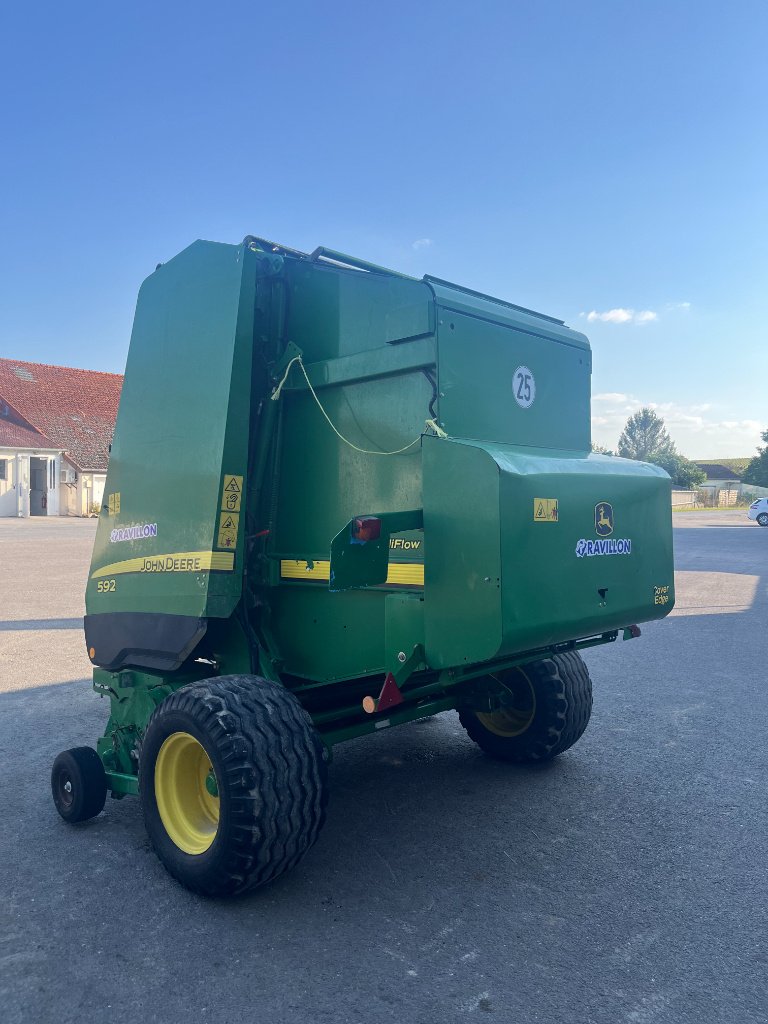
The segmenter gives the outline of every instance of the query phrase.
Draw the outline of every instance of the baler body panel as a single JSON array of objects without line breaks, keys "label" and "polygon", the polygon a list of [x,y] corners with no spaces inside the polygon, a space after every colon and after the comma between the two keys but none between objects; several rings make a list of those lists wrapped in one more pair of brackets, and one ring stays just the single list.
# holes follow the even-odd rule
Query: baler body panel
[{"label": "baler body panel", "polygon": [[[330,541],[342,524],[364,509],[376,509],[379,513],[421,507],[421,450],[418,442],[400,456],[378,456],[356,450],[338,437],[325,421],[300,372],[295,367],[283,393],[274,512],[269,543],[275,561],[276,585],[270,592],[270,620],[286,673],[314,680],[337,680],[382,672],[384,667],[384,592],[331,594],[328,589]],[[358,448],[382,452],[403,448],[422,434],[434,389],[422,370],[435,367],[434,303],[431,290],[421,282],[296,262],[286,265],[290,301],[285,335],[302,350],[307,372],[333,425]],[[410,539],[408,548],[393,551],[391,562],[402,579],[408,579],[408,565],[423,563],[423,535]],[[423,570],[408,582],[393,583],[390,589],[423,588]]]},{"label": "baler body panel", "polygon": [[[175,667],[189,655],[204,631],[207,617],[229,617],[239,601],[242,587],[243,530],[229,531],[221,537],[235,543],[219,544],[225,475],[242,484],[247,475],[256,257],[242,248],[199,241],[154,272],[141,286],[106,484],[86,592],[86,639],[95,663],[114,668],[136,660],[149,667]],[[243,500],[235,503],[242,516]]]},{"label": "baler body panel", "polygon": [[[591,359],[589,351],[572,339],[536,333],[529,326],[526,330],[507,322],[497,322],[439,307],[439,328],[438,332],[440,405],[441,423],[450,436],[545,448],[565,448],[580,451],[590,450],[590,397]],[[524,384],[517,371],[523,368],[530,371],[535,384],[535,398],[529,408],[522,408],[513,398],[513,392]]]},{"label": "baler body panel", "polygon": [[[485,442],[424,438],[424,524],[428,556],[425,565],[425,634],[427,662],[434,667],[444,668],[476,663],[601,633],[666,615],[674,602],[671,538],[670,478],[657,467],[621,459],[562,451],[548,452]],[[463,481],[463,500],[456,501],[455,480]]]}]

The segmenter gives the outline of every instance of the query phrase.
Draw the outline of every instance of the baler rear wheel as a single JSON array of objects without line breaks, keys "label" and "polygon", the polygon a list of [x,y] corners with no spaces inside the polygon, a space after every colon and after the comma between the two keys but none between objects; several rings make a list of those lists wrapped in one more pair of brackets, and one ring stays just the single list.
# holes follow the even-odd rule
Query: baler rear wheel
[{"label": "baler rear wheel", "polygon": [[169,872],[188,889],[207,896],[233,895],[263,885],[295,866],[315,842],[324,821],[327,798],[327,752],[310,719],[294,696],[280,684],[256,676],[236,675],[205,680],[184,686],[166,698],[152,714],[143,740],[139,768],[139,787],[146,828],[156,853]]},{"label": "baler rear wheel", "polygon": [[107,792],[106,774],[101,759],[92,747],[77,747],[61,752],[56,758],[52,767],[51,778],[52,795],[57,811],[67,823],[78,823],[94,817],[102,811],[105,804]]},{"label": "baler rear wheel", "polygon": [[496,678],[509,692],[508,704],[496,711],[486,713],[463,708],[459,712],[460,720],[470,737],[488,754],[499,759],[520,763],[541,762],[555,757],[576,743],[588,726],[592,705],[592,685],[586,665],[578,652],[569,652],[495,674]]}]

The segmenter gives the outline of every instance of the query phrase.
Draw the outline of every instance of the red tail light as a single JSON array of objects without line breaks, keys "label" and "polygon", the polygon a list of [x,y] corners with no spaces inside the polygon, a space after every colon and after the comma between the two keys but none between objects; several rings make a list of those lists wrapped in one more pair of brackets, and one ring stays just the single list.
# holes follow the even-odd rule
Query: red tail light
[{"label": "red tail light", "polygon": [[361,517],[354,520],[352,530],[352,535],[355,540],[359,542],[364,542],[378,540],[381,534],[381,520],[376,517],[368,516],[370,517]]}]

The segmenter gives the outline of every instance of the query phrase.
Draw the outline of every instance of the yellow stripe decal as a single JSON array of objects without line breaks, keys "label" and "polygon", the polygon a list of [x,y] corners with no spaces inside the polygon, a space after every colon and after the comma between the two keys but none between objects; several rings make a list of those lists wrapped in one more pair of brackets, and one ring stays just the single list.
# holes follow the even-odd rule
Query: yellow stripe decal
[{"label": "yellow stripe decal", "polygon": [[[308,560],[281,560],[280,565],[281,579],[302,579],[317,582],[330,580],[330,562],[326,560],[306,561]],[[414,563],[390,563],[388,569],[387,584],[406,585],[424,587],[424,563],[412,562]]]},{"label": "yellow stripe decal", "polygon": [[231,572],[234,568],[234,552],[189,551],[136,557],[107,565],[92,572],[91,579],[130,573],[147,573],[216,571]]}]

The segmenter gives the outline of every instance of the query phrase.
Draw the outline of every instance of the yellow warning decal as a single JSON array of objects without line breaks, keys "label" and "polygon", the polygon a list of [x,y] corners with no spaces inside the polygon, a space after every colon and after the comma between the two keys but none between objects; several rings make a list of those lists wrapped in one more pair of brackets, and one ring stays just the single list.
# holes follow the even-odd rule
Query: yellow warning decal
[{"label": "yellow warning decal", "polygon": [[113,516],[120,513],[120,492],[115,492],[108,495],[108,515]]},{"label": "yellow warning decal", "polygon": [[137,557],[103,566],[91,573],[91,579],[122,574],[139,573],[194,572],[207,571],[230,572],[234,570],[234,552],[190,551]]},{"label": "yellow warning decal", "polygon": [[241,504],[243,485],[243,476],[225,474],[222,491],[221,511],[230,512],[240,512]]},{"label": "yellow warning decal", "polygon": [[[280,565],[281,579],[303,579],[315,582],[330,580],[330,561],[309,561],[305,560],[281,560]],[[389,563],[386,584],[424,587],[424,567],[423,563]]]},{"label": "yellow warning decal", "polygon": [[533,519],[537,522],[557,522],[559,517],[558,498],[534,498],[533,505]]},{"label": "yellow warning decal", "polygon": [[239,513],[231,512],[221,512],[219,519],[219,525],[217,543],[217,547],[221,548],[232,549],[236,546],[239,526]]}]

